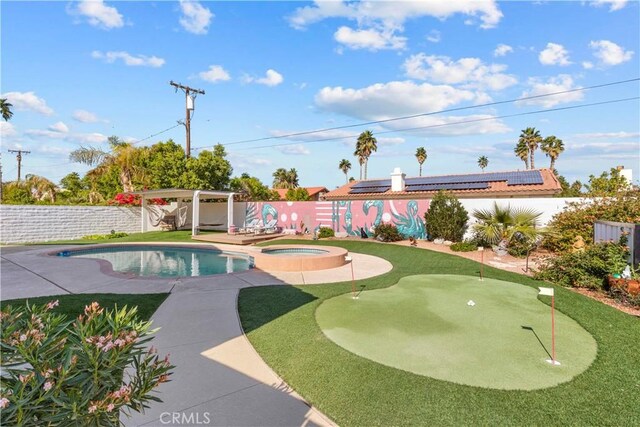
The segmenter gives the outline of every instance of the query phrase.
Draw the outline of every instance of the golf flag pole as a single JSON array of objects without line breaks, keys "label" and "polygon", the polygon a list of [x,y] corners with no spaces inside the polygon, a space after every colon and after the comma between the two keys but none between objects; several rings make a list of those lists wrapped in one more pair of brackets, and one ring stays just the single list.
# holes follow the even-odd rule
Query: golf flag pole
[{"label": "golf flag pole", "polygon": [[352,299],[359,299],[356,295],[355,281],[353,265],[353,260],[351,256],[347,255],[345,257],[345,261],[350,263],[352,280]]},{"label": "golf flag pole", "polygon": [[481,246],[476,249],[481,253],[481,257],[480,276],[480,281],[483,281],[483,275],[484,257],[484,247]]},{"label": "golf flag pole", "polygon": [[554,305],[554,289],[545,287],[539,287],[539,295],[547,296],[551,296],[551,318],[552,340],[552,354],[551,359],[546,361],[554,365],[561,365],[556,359],[555,348],[555,336]]}]

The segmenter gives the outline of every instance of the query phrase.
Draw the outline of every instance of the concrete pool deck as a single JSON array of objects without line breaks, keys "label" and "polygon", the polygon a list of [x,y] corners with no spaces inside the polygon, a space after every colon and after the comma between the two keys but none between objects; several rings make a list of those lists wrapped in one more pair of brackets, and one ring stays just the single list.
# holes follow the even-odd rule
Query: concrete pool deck
[{"label": "concrete pool deck", "polygon": [[[131,418],[122,420],[128,425],[161,425],[196,424],[197,420],[206,425],[263,426],[331,426],[333,422],[306,402],[269,368],[255,351],[243,333],[237,313],[237,297],[240,289],[255,286],[326,283],[351,280],[351,265],[328,270],[268,273],[254,269],[246,272],[184,279],[152,278],[143,279],[115,277],[101,273],[99,263],[92,259],[51,257],[48,253],[74,247],[70,245],[2,247],[0,300],[71,293],[147,293],[170,292],[169,296],[152,317],[155,327],[161,327],[152,342],[161,354],[171,353],[171,361],[176,367],[171,381],[161,386],[159,396],[164,402],[152,405],[144,414],[135,413]],[[377,257],[352,253],[355,280],[386,273],[393,267],[390,263]],[[215,245],[218,249],[238,251],[238,246]]]}]

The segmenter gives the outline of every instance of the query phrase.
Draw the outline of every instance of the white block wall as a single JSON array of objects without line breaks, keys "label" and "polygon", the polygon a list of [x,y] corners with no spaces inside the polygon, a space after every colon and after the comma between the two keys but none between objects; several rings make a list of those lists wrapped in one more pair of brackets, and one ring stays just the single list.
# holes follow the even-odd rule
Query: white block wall
[{"label": "white block wall", "polygon": [[140,207],[95,206],[57,206],[35,205],[0,205],[0,243],[16,243],[39,242],[68,239],[75,239],[94,234],[106,234],[112,231],[134,233],[141,231]]}]

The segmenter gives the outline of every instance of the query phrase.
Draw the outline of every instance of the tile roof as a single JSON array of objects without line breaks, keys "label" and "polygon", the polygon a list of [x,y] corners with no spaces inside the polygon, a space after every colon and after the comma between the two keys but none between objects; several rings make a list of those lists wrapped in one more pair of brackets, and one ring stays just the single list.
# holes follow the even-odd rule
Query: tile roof
[{"label": "tile roof", "polygon": [[[459,198],[498,198],[521,197],[539,197],[552,196],[562,191],[559,181],[550,169],[538,169],[543,180],[541,184],[520,184],[516,181],[508,182],[507,178],[499,179],[495,178],[487,183],[487,188],[464,189],[455,189],[447,190]],[[388,181],[390,186],[390,179],[383,180],[356,181],[352,182],[329,192],[324,195],[324,200],[360,200],[383,199],[412,199],[431,198],[437,193],[436,184],[433,190],[425,191],[400,191],[394,192],[390,190],[380,193],[364,192],[350,195],[351,188],[358,183],[360,187],[367,187],[366,183],[370,183],[374,186]],[[482,181],[483,174],[463,174],[421,177],[426,180],[433,181],[443,185],[460,182],[471,182]],[[485,173],[486,176],[500,177],[501,175],[512,176],[518,176],[520,171],[508,171],[497,173]],[[418,177],[404,179],[408,185]]]},{"label": "tile roof", "polygon": [[[302,187],[306,189],[309,194],[310,197],[312,197],[318,193],[323,192],[328,192],[328,189],[325,187]],[[279,195],[281,200],[286,200],[286,194],[288,190],[289,189],[274,189],[274,191],[278,192]]]}]

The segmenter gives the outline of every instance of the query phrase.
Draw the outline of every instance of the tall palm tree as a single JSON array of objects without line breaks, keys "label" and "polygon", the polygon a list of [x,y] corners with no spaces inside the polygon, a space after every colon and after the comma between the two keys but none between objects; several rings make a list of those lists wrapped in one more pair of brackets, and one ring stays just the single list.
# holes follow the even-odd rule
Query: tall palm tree
[{"label": "tall palm tree", "polygon": [[514,151],[515,155],[521,159],[525,164],[525,169],[529,169],[529,149],[525,141],[521,138],[518,143],[514,149]]},{"label": "tall palm tree", "polygon": [[423,163],[427,160],[428,155],[426,149],[423,147],[418,147],[416,151],[415,156],[419,164],[419,176],[422,176],[422,167]]},{"label": "tall palm tree", "polygon": [[130,143],[124,142],[115,136],[107,138],[112,152],[106,152],[97,148],[91,147],[81,147],[71,152],[69,157],[72,161],[89,165],[94,167],[94,175],[100,175],[105,173],[113,167],[118,167],[120,182],[123,188],[123,192],[129,192],[134,191],[134,179],[144,179],[144,171],[140,164],[140,159],[143,153],[143,151],[135,147]]},{"label": "tall palm tree", "polygon": [[554,168],[555,162],[561,153],[565,150],[563,141],[560,139],[552,135],[544,139],[541,144],[541,149],[550,159],[550,165],[549,167],[552,171]]},{"label": "tall palm tree", "polygon": [[489,162],[486,156],[480,156],[478,159],[478,165],[482,170],[483,173],[484,171],[484,170],[488,165]]},{"label": "tall palm tree", "polygon": [[274,189],[280,189],[287,188],[287,170],[284,168],[278,168],[272,175],[274,179],[272,185]]},{"label": "tall palm tree", "polygon": [[373,135],[371,131],[367,130],[360,134],[357,140],[356,149],[354,155],[358,156],[360,161],[364,164],[364,179],[367,180],[367,173],[368,159],[372,153],[377,151],[377,139]]},{"label": "tall palm tree", "polygon": [[299,179],[297,171],[295,168],[291,168],[287,173],[287,188],[292,189],[298,188],[299,186]]},{"label": "tall palm tree", "polygon": [[6,98],[0,98],[0,109],[2,117],[5,121],[7,121],[11,119],[13,115],[13,113],[10,109],[14,106],[10,103],[9,102],[8,103]]},{"label": "tall palm tree", "polygon": [[350,162],[346,159],[342,159],[339,164],[339,168],[345,175],[347,185],[349,181],[348,173],[352,166]]},{"label": "tall palm tree", "polygon": [[542,138],[539,131],[534,128],[529,127],[521,131],[520,137],[519,141],[523,141],[527,146],[529,150],[530,162],[530,168],[535,170],[534,154],[542,140]]}]

